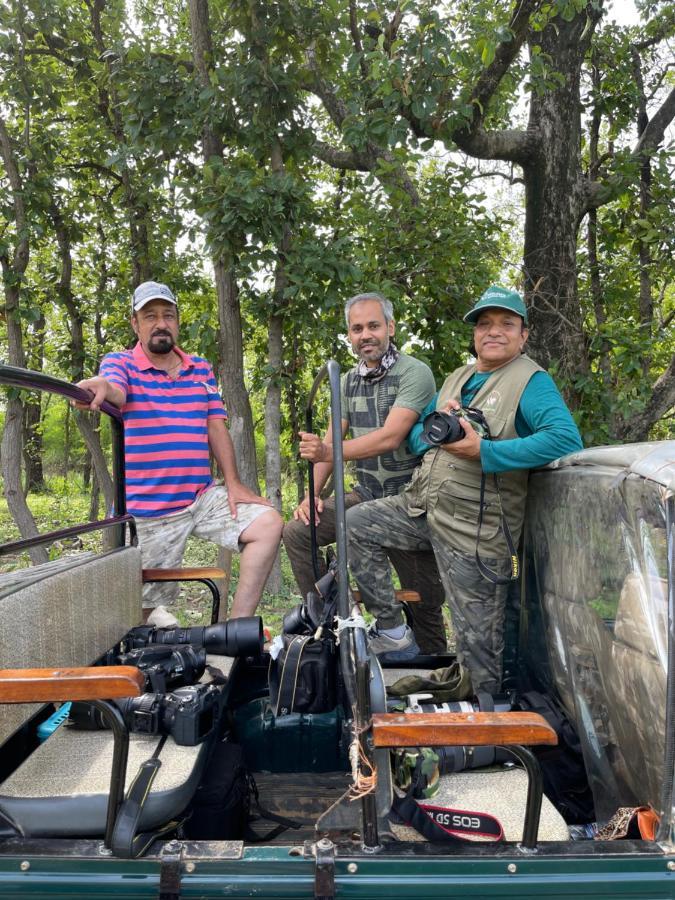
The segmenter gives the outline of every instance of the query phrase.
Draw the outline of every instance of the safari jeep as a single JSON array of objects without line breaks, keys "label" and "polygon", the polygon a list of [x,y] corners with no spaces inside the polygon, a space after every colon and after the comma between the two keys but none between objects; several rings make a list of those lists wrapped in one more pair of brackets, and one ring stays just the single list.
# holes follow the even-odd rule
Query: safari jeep
[{"label": "safari jeep", "polygon": [[[109,897],[119,898],[416,898],[675,898],[673,787],[675,756],[674,523],[675,441],[585,450],[531,474],[519,598],[510,603],[505,697],[444,699],[434,694],[434,672],[456,673],[452,657],[415,659],[408,667],[382,667],[368,649],[364,619],[348,584],[340,434],[334,435],[338,551],[327,576],[285,621],[284,632],[263,650],[260,620],[219,622],[215,599],[211,629],[141,629],[141,583],[153,579],[201,578],[217,593],[211,570],[143,571],[132,520],[125,512],[121,421],[117,410],[107,406],[115,497],[115,515],[24,539],[17,533],[3,536],[0,582],[0,896],[4,898]],[[0,365],[0,384],[11,391],[40,392],[44,405],[81,397],[79,389],[46,376]],[[339,423],[339,369],[331,361],[316,379],[309,406],[327,376],[334,422]],[[531,697],[545,698],[554,718]]]}]

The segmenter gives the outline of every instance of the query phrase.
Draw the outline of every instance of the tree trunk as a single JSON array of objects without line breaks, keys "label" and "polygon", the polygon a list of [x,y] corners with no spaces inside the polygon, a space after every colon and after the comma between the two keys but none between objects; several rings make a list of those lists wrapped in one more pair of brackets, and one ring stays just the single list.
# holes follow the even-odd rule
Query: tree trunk
[{"label": "tree trunk", "polygon": [[[72,293],[72,260],[70,231],[57,202],[53,199],[50,208],[50,213],[55,229],[60,252],[61,272],[57,290],[58,299],[67,312],[70,339],[71,377],[75,383],[84,378],[85,343],[84,332],[84,322],[81,310]],[[114,487],[101,445],[99,432],[100,414],[88,413],[77,413],[74,418],[83,438],[96,474],[96,497],[92,494],[91,503],[98,505],[98,488],[103,491],[106,512],[112,508],[114,500]],[[106,287],[104,283],[98,287]]]},{"label": "tree trunk", "polygon": [[[5,496],[11,516],[16,524],[23,539],[39,536],[39,532],[26,501],[21,484],[21,444],[23,408],[19,400],[14,398],[8,399],[0,451]],[[44,547],[37,546],[28,550],[32,564],[37,565],[48,561],[48,553]]]},{"label": "tree trunk", "polygon": [[[641,237],[637,240],[639,267],[639,305],[640,325],[647,337],[651,337],[654,313],[651,271],[651,250],[648,242]],[[637,126],[638,141],[646,129],[649,121],[641,61],[637,49],[633,47],[631,51],[638,97]],[[647,220],[652,203],[651,189],[652,181],[651,163],[649,153],[644,153],[639,156],[640,171],[639,194],[640,198],[639,209],[639,218],[643,221]],[[642,370],[645,377],[649,375],[651,363],[651,353],[645,353],[642,360]]]},{"label": "tree trunk", "polygon": [[529,347],[534,358],[547,369],[554,362],[570,400],[574,403],[576,378],[589,370],[589,361],[577,291],[577,232],[586,204],[586,192],[581,169],[580,146],[581,133],[579,81],[586,43],[580,39],[586,24],[586,14],[578,15],[569,23],[557,18],[555,29],[550,25],[538,36],[542,51],[550,56],[552,68],[565,76],[565,83],[554,89],[532,93],[528,130],[537,135],[537,150],[523,167],[526,192],[526,212],[524,242],[524,277],[527,298],[532,308]]},{"label": "tree trunk", "polygon": [[[11,188],[17,238],[11,260],[8,252],[3,251],[0,255],[4,285],[5,300],[4,313],[6,323],[9,364],[20,367],[24,366],[23,337],[19,312],[20,285],[29,260],[28,228],[23,198],[24,190],[9,134],[4,121],[0,116],[0,152]],[[36,537],[38,531],[22,490],[21,476],[23,404],[17,397],[8,399],[0,452],[5,496],[12,516],[23,538]],[[28,553],[34,565],[48,561],[48,554],[44,547],[34,547]]]},{"label": "tree trunk", "polygon": [[[243,377],[243,348],[241,315],[238,290],[234,270],[221,258],[212,258],[217,296],[220,332],[218,337],[219,353],[219,370],[222,392],[228,412],[230,433],[233,441],[241,482],[258,492],[257,470],[251,408]],[[197,76],[203,87],[209,87],[213,53],[210,33],[208,0],[189,0],[189,9],[193,56]],[[202,131],[204,165],[213,157],[222,158],[223,150],[221,136],[206,121]]]},{"label": "tree trunk", "polygon": [[297,499],[298,504],[303,500],[305,492],[304,466],[299,462],[299,432],[305,429],[305,421],[301,414],[299,397],[297,387],[297,375],[303,362],[299,359],[299,342],[297,332],[293,336],[291,351],[291,359],[288,369],[288,377],[286,383],[287,403],[289,411],[291,434],[291,444],[292,450],[291,457],[295,475]]},{"label": "tree trunk", "polygon": [[[44,490],[45,485],[42,459],[43,447],[41,424],[41,395],[28,391],[22,398],[24,408],[23,427],[24,492],[26,496],[32,492]],[[29,328],[27,336],[28,347],[26,365],[32,370],[41,371],[43,367],[45,318],[41,310],[38,318]]]},{"label": "tree trunk", "polygon": [[252,414],[248,395],[243,378],[243,340],[238,288],[232,269],[227,270],[222,262],[214,262],[215,282],[218,301],[219,324],[220,328],[218,337],[219,355],[219,373],[223,395],[228,413],[228,423],[235,450],[240,479],[245,485],[258,492],[258,482]]},{"label": "tree trunk", "polygon": [[[132,179],[132,171],[125,162],[120,176],[123,189],[124,206],[128,222],[132,271],[132,282],[134,287],[152,277],[152,271],[148,229],[149,210],[146,202],[139,198],[141,178],[140,173],[136,179]],[[121,111],[121,101],[114,86],[113,71],[113,59],[115,55],[106,44],[101,18],[106,6],[106,0],[95,0],[87,4],[91,21],[91,28],[99,59],[104,61],[108,76],[107,81],[101,80],[97,81],[98,93],[98,101],[96,105],[117,146],[128,146]]]},{"label": "tree trunk", "polygon": [[[282,237],[277,250],[277,256],[272,311],[268,326],[268,378],[265,402],[265,448],[266,470],[266,495],[280,513],[282,509],[280,441],[281,421],[281,380],[283,361],[283,313],[286,303],[284,295],[287,284],[286,261],[291,246],[291,233],[289,225],[284,223]],[[273,138],[271,149],[271,169],[281,177],[285,172],[281,143]],[[280,557],[278,552],[266,588],[273,593],[278,593],[281,589],[281,576]]]},{"label": "tree trunk", "polygon": [[24,481],[24,491],[26,495],[32,492],[39,492],[45,489],[44,474],[42,460],[43,445],[40,425],[41,413],[40,395],[26,395],[23,405],[23,452],[25,472]]}]

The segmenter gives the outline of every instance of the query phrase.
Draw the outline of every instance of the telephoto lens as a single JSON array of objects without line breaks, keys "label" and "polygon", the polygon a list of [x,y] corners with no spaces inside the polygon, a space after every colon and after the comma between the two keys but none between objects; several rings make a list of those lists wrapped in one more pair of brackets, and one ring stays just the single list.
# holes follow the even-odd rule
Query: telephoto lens
[{"label": "telephoto lens", "polygon": [[122,643],[128,650],[150,644],[191,644],[198,647],[203,647],[211,654],[227,656],[258,656],[262,654],[264,640],[262,620],[259,616],[235,618],[234,619],[208,626],[185,628],[140,626],[131,630],[124,639]]},{"label": "telephoto lens", "polygon": [[479,692],[469,700],[457,701],[451,701],[439,704],[420,702],[418,711],[425,712],[507,712],[513,710],[513,696],[509,694],[499,694],[493,695],[483,692]]}]

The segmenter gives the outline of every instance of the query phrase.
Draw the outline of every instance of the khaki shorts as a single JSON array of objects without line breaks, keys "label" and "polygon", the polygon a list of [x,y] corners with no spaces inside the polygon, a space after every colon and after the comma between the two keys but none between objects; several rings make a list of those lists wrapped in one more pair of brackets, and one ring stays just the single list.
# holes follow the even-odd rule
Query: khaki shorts
[{"label": "khaki shorts", "polygon": [[[175,513],[158,517],[135,519],[143,568],[177,568],[182,566],[184,552],[188,538],[193,535],[212,542],[228,550],[240,552],[242,548],[240,537],[249,525],[261,515],[270,510],[269,506],[253,503],[242,503],[237,505],[237,519],[233,518],[229,507],[227,487],[215,486],[206,490],[189,506]],[[160,605],[168,605],[176,599],[180,588],[179,583],[156,583],[143,585],[143,607],[148,608]]]}]

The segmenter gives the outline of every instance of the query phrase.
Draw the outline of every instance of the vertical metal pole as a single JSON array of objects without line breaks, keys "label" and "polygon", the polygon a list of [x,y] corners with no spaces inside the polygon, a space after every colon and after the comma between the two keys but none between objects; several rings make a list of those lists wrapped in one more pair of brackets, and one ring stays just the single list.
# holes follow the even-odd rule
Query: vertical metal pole
[{"label": "vertical metal pole", "polygon": [[109,795],[106,818],[104,844],[109,850],[112,845],[112,838],[117,815],[124,796],[129,743],[129,732],[120,710],[114,703],[101,700],[90,701],[93,707],[99,710],[106,724],[112,729],[114,742],[112,766]]}]

